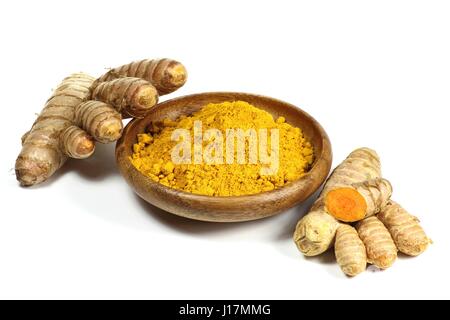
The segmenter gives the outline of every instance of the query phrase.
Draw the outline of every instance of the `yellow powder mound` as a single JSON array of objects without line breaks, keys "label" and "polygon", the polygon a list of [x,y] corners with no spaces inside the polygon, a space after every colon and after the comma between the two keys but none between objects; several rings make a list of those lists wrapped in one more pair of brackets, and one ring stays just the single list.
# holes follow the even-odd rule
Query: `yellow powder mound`
[{"label": "yellow powder mound", "polygon": [[[275,121],[271,114],[243,101],[236,101],[207,105],[191,116],[184,116],[174,121],[166,119],[162,124],[154,125],[150,132],[138,135],[138,142],[134,146],[134,153],[130,160],[137,169],[157,182],[169,187],[196,194],[215,196],[234,196],[254,194],[275,189],[300,178],[308,171],[314,159],[312,146],[305,138],[301,130],[286,123],[282,116]],[[227,129],[256,129],[268,129],[267,138],[269,146],[268,153],[270,155],[270,129],[279,129],[279,166],[275,174],[267,175],[261,174],[261,169],[268,166],[259,162],[253,164],[246,161],[243,165],[236,162],[229,164],[224,160],[222,164],[193,164],[174,164],[172,157],[172,151],[179,141],[172,141],[172,133],[177,129],[187,129],[193,138],[195,121],[202,121],[202,132],[211,129],[219,129],[225,138]],[[191,141],[192,153],[192,159],[194,159],[194,137]],[[211,141],[207,140],[202,143],[204,149]],[[226,157],[225,148],[226,142],[223,142],[224,158]],[[247,154],[249,150],[248,140],[245,147]]]}]

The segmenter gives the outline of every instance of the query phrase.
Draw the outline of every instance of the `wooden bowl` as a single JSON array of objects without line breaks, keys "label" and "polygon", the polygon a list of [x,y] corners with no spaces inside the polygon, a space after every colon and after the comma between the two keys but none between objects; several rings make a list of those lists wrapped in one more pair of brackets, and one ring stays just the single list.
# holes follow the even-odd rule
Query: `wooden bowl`
[{"label": "wooden bowl", "polygon": [[[126,127],[123,134],[116,147],[116,157],[119,169],[128,183],[140,197],[157,207],[174,214],[185,217],[198,220],[220,222],[233,222],[254,220],[274,215],[298,204],[305,200],[315,192],[325,180],[329,172],[332,161],[332,154],[330,141],[325,131],[317,121],[305,112],[288,103],[264,96],[231,92],[213,92],[196,94],[177,98],[159,104],[143,119],[134,119]],[[131,163],[129,158],[132,154],[133,144],[137,142],[137,134],[145,132],[150,123],[160,121],[166,118],[174,120],[183,115],[188,115],[200,109],[208,103],[242,100],[270,113],[276,118],[283,115],[287,122],[302,129],[306,137],[314,145],[315,161],[310,171],[300,179],[275,190],[252,195],[224,197],[218,197],[198,195],[173,189],[155,182],[138,171]]]}]

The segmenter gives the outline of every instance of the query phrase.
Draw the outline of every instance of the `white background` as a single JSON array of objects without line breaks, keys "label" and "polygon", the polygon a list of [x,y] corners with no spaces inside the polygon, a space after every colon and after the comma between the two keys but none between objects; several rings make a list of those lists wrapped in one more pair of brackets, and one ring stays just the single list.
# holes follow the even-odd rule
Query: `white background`
[{"label": "white background", "polygon": [[[1,1],[0,8],[2,123],[1,127],[0,298],[323,298],[449,298],[450,228],[449,182],[450,32],[450,3],[446,1],[223,1],[42,1]],[[94,157],[85,161],[70,161],[51,181],[36,188],[26,189],[18,187],[12,168],[20,147],[20,137],[29,128],[56,84],[69,73],[79,71],[100,75],[105,69],[138,59],[168,57],[182,61],[189,70],[189,81],[175,96],[206,91],[241,91],[269,95],[297,105],[313,115],[325,127],[332,141],[336,166],[354,147],[365,146],[375,148],[381,156],[385,175],[395,186],[394,198],[419,217],[435,244],[419,258],[402,258],[386,272],[370,270],[354,279],[345,278],[335,263],[333,254],[307,260],[300,255],[291,239],[295,224],[305,211],[304,205],[276,217],[261,221],[237,224],[213,224],[185,220],[153,208],[134,195],[116,170],[112,146],[99,146]]]}]

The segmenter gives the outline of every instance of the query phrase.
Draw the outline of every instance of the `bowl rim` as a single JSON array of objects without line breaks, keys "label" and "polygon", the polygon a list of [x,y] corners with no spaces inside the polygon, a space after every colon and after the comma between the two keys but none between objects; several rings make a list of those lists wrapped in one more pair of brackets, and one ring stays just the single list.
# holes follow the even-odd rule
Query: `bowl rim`
[{"label": "bowl rim", "polygon": [[204,200],[222,202],[225,200],[238,200],[240,201],[248,199],[250,201],[258,199],[262,196],[274,196],[290,188],[294,189],[315,172],[319,170],[320,162],[326,161],[325,156],[327,152],[330,156],[329,172],[330,171],[332,159],[332,149],[330,140],[328,135],[320,123],[312,116],[307,112],[293,104],[286,102],[282,100],[259,94],[243,92],[225,91],[209,91],[207,92],[202,92],[185,95],[172,98],[159,103],[153,107],[151,111],[143,118],[134,118],[127,124],[123,130],[123,134],[116,144],[116,152],[125,141],[127,134],[131,129],[131,127],[135,126],[144,121],[150,116],[156,108],[163,108],[175,101],[192,98],[208,94],[217,95],[240,95],[251,96],[282,104],[301,112],[320,132],[322,140],[322,146],[320,155],[314,153],[315,159],[313,164],[308,172],[298,179],[273,190],[261,192],[253,194],[249,194],[234,196],[212,196],[192,193],[185,191],[169,187],[154,181],[140,171],[127,159],[128,155],[120,153],[116,160],[119,162],[119,158],[123,160],[127,160],[130,164],[129,168],[146,181],[150,185],[156,188],[159,188],[165,192],[194,200]]}]

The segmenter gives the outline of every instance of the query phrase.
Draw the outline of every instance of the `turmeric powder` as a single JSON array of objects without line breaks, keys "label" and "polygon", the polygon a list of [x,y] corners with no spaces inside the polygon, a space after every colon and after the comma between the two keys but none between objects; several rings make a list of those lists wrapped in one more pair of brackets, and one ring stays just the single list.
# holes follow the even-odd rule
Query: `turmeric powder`
[{"label": "turmeric powder", "polygon": [[[235,196],[253,194],[276,189],[303,176],[310,168],[314,160],[313,147],[305,137],[301,129],[291,126],[282,116],[275,120],[271,114],[244,101],[232,101],[234,102],[210,103],[190,116],[183,116],[176,120],[167,119],[160,123],[153,123],[151,131],[138,135],[138,141],[134,146],[134,152],[130,160],[137,169],[155,181],[172,188],[192,193],[213,196]],[[182,162],[174,163],[173,153],[178,153],[179,142],[173,139],[177,134],[177,128],[190,135],[182,137],[181,142],[188,146],[187,155],[183,153]],[[235,142],[239,146],[239,138],[232,135],[234,129],[247,133],[242,145],[246,154],[241,154],[234,149]],[[197,130],[205,131],[199,146],[195,144]],[[258,143],[251,137],[258,137],[255,130],[268,130],[271,134],[260,134]],[[274,165],[266,160],[274,158],[276,156],[279,164]],[[270,152],[263,152],[263,142],[267,143]],[[259,160],[252,156],[252,151],[259,151]],[[277,169],[270,173],[269,166]],[[226,136],[226,144],[222,141]],[[278,136],[278,141],[272,138]],[[208,161],[212,159],[216,162]]]}]

